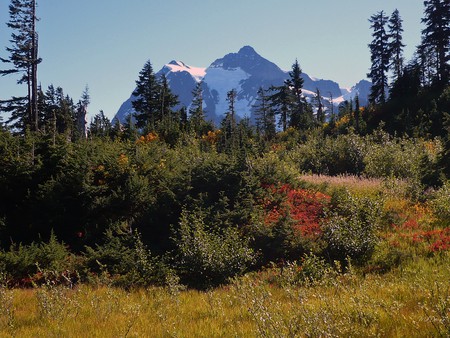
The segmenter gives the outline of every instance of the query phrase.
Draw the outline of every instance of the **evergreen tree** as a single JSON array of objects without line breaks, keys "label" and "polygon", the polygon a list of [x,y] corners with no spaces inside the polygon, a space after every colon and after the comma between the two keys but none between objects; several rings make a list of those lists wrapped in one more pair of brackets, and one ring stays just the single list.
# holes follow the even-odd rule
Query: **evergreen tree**
[{"label": "evergreen tree", "polygon": [[360,125],[361,118],[360,107],[360,102],[358,94],[355,98],[355,108],[354,113],[355,129],[356,133],[358,133],[359,134],[361,130]]},{"label": "evergreen tree", "polygon": [[402,35],[403,31],[402,24],[403,20],[401,19],[399,11],[396,9],[392,14],[388,22],[389,32],[388,31],[389,39],[388,47],[391,60],[390,67],[393,73],[393,81],[396,81],[400,77],[402,73],[404,60],[403,53],[403,49],[405,46],[402,41],[403,41]]},{"label": "evergreen tree", "polygon": [[106,117],[103,110],[99,110],[101,111],[93,117],[91,121],[89,129],[89,133],[91,136],[106,137],[110,135],[112,127],[110,120]]},{"label": "evergreen tree", "polygon": [[193,99],[189,111],[189,121],[190,127],[195,133],[198,137],[202,135],[204,131],[204,128],[206,124],[205,120],[205,116],[203,108],[203,82],[198,82],[192,93]]},{"label": "evergreen tree", "polygon": [[385,28],[388,18],[383,11],[381,11],[371,16],[369,21],[373,30],[373,39],[369,46],[371,54],[371,61],[372,63],[370,71],[367,75],[372,81],[372,85],[369,100],[370,104],[383,104],[386,100],[386,93],[388,86],[387,72],[389,71],[390,57],[388,42],[388,35],[386,32]]},{"label": "evergreen tree", "polygon": [[302,72],[297,59],[294,63],[292,66],[292,70],[289,74],[289,79],[285,81],[290,91],[291,98],[287,101],[290,105],[290,113],[289,126],[294,127],[298,129],[307,129],[312,121],[309,121],[305,113],[305,109],[306,103],[303,97],[302,92],[304,81],[301,76]]},{"label": "evergreen tree", "polygon": [[316,88],[316,92],[315,101],[317,110],[316,117],[318,124],[322,126],[325,121],[325,114],[324,107],[322,101],[322,97],[319,88]]},{"label": "evergreen tree", "polygon": [[267,97],[266,92],[261,86],[258,91],[258,96],[254,107],[254,111],[256,116],[256,124],[258,132],[262,135],[265,140],[270,140],[274,138],[276,134],[275,115],[271,108],[268,96]]},{"label": "evergreen tree", "polygon": [[422,49],[430,50],[436,61],[434,66],[435,74],[433,81],[439,84],[443,87],[448,85],[450,77],[450,68],[449,64],[450,56],[450,2],[447,0],[426,0],[424,3],[425,8],[424,12],[425,16],[422,20],[426,27],[422,32]]},{"label": "evergreen tree", "polygon": [[221,131],[222,129],[221,138],[221,150],[227,153],[232,154],[237,150],[239,141],[237,133],[237,125],[235,113],[235,106],[237,95],[236,89],[233,89],[227,93],[228,110],[226,113],[224,118],[221,123]]},{"label": "evergreen tree", "polygon": [[[150,61],[147,61],[139,74],[139,78],[136,82],[136,88],[132,95],[136,98],[132,101],[132,105],[136,113],[134,116],[136,120],[136,124],[138,128],[145,128],[149,131],[155,130],[157,122],[161,120],[161,111],[160,96],[161,92],[160,87],[155,75]],[[131,124],[134,121],[130,120]]]},{"label": "evergreen tree", "polygon": [[37,67],[41,60],[38,56],[38,35],[36,31],[36,0],[11,0],[9,8],[10,20],[6,25],[14,31],[11,36],[11,47],[5,48],[10,55],[8,59],[0,58],[0,61],[13,65],[10,69],[0,71],[0,75],[19,74],[22,76],[18,79],[18,84],[27,84],[27,95],[22,97],[14,97],[9,100],[1,101],[0,108],[4,111],[11,113],[11,117],[9,121],[15,123],[14,127],[19,128],[23,134],[28,127],[32,130],[39,131],[38,90]]},{"label": "evergreen tree", "polygon": [[54,139],[57,134],[65,134],[68,139],[71,139],[73,135],[74,127],[76,120],[76,108],[72,99],[67,95],[65,95],[63,90],[60,86],[56,88],[51,84],[43,95],[42,112],[42,132],[51,134]]},{"label": "evergreen tree", "polygon": [[160,97],[159,97],[161,108],[161,119],[165,118],[169,118],[172,120],[179,115],[174,112],[173,108],[179,104],[178,97],[174,94],[173,94],[171,90],[166,76],[163,74],[159,80],[160,92]]},{"label": "evergreen tree", "polygon": [[86,139],[88,134],[86,117],[87,113],[87,108],[90,103],[90,99],[89,90],[87,84],[82,94],[82,96],[79,102],[78,102],[76,118],[76,125],[78,134],[80,138]]},{"label": "evergreen tree", "polygon": [[268,90],[273,93],[268,97],[271,108],[275,115],[279,115],[279,124],[282,130],[282,131],[286,131],[288,124],[288,118],[290,110],[291,105],[290,104],[291,99],[291,95],[289,87],[285,84],[277,87],[273,86]]}]

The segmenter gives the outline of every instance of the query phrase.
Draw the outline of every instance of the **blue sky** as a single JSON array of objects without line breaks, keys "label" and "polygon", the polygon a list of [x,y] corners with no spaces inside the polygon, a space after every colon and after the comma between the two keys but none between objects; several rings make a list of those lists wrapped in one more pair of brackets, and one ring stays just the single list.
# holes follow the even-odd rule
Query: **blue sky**
[{"label": "blue sky", "polygon": [[[38,6],[40,45],[39,53],[43,60],[39,68],[39,79],[45,89],[51,84],[61,87],[77,101],[85,86],[89,86],[91,96],[90,117],[103,109],[108,117],[112,118],[122,102],[128,98],[133,89],[139,72],[146,61],[150,59],[156,71],[173,59],[180,60],[192,66],[207,67],[215,60],[231,52],[237,52],[243,45],[251,45],[259,54],[287,70],[297,57],[303,71],[311,76],[337,81],[343,87],[349,87],[365,77],[370,65],[370,55],[367,45],[372,38],[368,18],[378,11],[383,10],[389,14],[397,7],[404,21],[405,56],[409,60],[420,41],[421,19],[423,15],[423,0],[415,0],[233,0],[227,1],[203,0],[39,0]],[[11,32],[7,27],[9,0],[0,0],[0,58],[9,56],[5,51]],[[15,84],[16,78],[10,76],[0,78],[0,100],[25,93],[26,88]]]}]

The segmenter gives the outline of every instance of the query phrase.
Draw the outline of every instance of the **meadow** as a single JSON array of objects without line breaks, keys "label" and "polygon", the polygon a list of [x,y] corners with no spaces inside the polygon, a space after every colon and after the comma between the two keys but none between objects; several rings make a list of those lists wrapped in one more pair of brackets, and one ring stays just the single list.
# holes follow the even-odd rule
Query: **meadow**
[{"label": "meadow", "polygon": [[300,180],[326,191],[344,187],[353,194],[376,196],[384,192],[383,209],[403,215],[400,223],[378,231],[382,241],[378,243],[369,261],[362,265],[353,265],[352,260],[330,264],[312,253],[304,255],[301,260],[278,264],[272,263],[260,269],[232,279],[228,284],[204,290],[196,290],[181,284],[178,276],[168,276],[164,286],[135,287],[127,289],[114,286],[110,274],[99,275],[95,283],[86,284],[56,283],[44,273],[43,283],[32,288],[0,288],[0,337],[262,337],[447,337],[450,333],[450,263],[448,227],[439,228],[432,208],[426,203],[411,202],[398,192],[406,188],[404,183],[397,182],[396,194],[387,188],[394,184],[382,180],[364,179],[351,176],[336,177],[303,175]]}]

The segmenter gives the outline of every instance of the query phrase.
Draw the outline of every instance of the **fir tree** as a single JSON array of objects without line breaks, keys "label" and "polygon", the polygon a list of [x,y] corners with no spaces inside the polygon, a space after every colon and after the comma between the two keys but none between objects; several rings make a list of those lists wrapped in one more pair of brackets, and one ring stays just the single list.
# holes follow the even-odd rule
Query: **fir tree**
[{"label": "fir tree", "polygon": [[[153,71],[153,69],[150,61],[147,61],[139,74],[139,78],[136,82],[136,88],[132,94],[135,98],[132,102],[132,106],[136,112],[134,116],[136,120],[136,124],[138,128],[145,128],[149,131],[155,130],[157,122],[161,120],[161,107],[159,98],[161,93],[159,84]],[[131,124],[134,121],[130,120]]]},{"label": "fir tree", "polygon": [[425,8],[424,12],[425,16],[422,20],[426,27],[422,32],[422,48],[431,51],[436,61],[434,67],[435,78],[432,80],[443,87],[449,84],[450,72],[449,59],[450,61],[450,2],[447,0],[426,0],[424,3]]},{"label": "fir tree", "polygon": [[302,92],[304,81],[302,77],[301,78],[302,72],[297,59],[292,66],[292,70],[289,74],[289,79],[285,81],[287,86],[289,89],[291,98],[287,101],[290,105],[290,116],[289,125],[298,129],[304,129],[308,128],[311,121],[309,121],[305,113],[305,109],[306,103],[303,97]]},{"label": "fir tree", "polygon": [[387,73],[389,69],[390,57],[388,43],[388,36],[385,29],[388,18],[383,11],[381,11],[371,16],[369,21],[373,30],[373,39],[369,46],[371,54],[371,61],[372,63],[370,71],[367,75],[372,81],[372,85],[369,100],[371,104],[383,104],[386,100],[386,93],[388,85]]},{"label": "fir tree", "polygon": [[205,116],[203,108],[203,91],[202,87],[204,82],[198,82],[192,93],[193,99],[189,111],[189,120],[190,128],[194,131],[197,136],[201,136],[203,133],[205,124],[206,124],[205,120]]},{"label": "fir tree", "polygon": [[225,115],[224,119],[222,120],[221,127],[222,132],[221,135],[221,142],[222,150],[230,154],[235,153],[238,147],[238,138],[236,127],[237,125],[235,113],[235,104],[237,96],[237,93],[235,89],[233,89],[227,93],[228,110]]},{"label": "fir tree", "polygon": [[258,132],[262,135],[265,140],[270,140],[274,138],[276,133],[275,116],[274,112],[271,108],[268,96],[267,97],[266,92],[261,86],[258,91],[258,96],[254,107],[254,111],[256,116],[256,124]]},{"label": "fir tree", "polygon": [[106,117],[103,110],[99,110],[101,111],[93,117],[91,121],[89,129],[89,133],[91,136],[106,137],[110,135],[112,127],[110,120]]},{"label": "fir tree", "polygon": [[286,131],[288,124],[288,118],[290,110],[291,104],[290,106],[291,97],[290,88],[286,84],[277,87],[273,86],[268,90],[272,93],[268,98],[269,99],[270,107],[274,113],[274,114],[279,116],[279,126],[281,127],[282,131]]},{"label": "fir tree", "polygon": [[322,101],[322,97],[319,88],[316,88],[316,92],[315,101],[317,110],[316,117],[318,124],[322,126],[325,121],[325,114],[324,107]]},{"label": "fir tree", "polygon": [[80,138],[86,139],[88,134],[86,117],[87,113],[87,108],[90,104],[90,100],[89,89],[87,85],[86,86],[82,94],[82,96],[77,106],[76,122],[77,130],[78,133]]},{"label": "fir tree", "polygon": [[403,31],[402,24],[403,20],[401,19],[399,11],[396,9],[392,14],[389,20],[388,24],[389,30],[388,34],[390,39],[388,46],[389,52],[391,59],[390,67],[393,73],[393,81],[395,81],[400,77],[402,73],[404,60],[403,53],[403,49],[405,46],[402,41],[403,41],[402,35]]},{"label": "fir tree", "polygon": [[36,31],[36,0],[11,0],[9,8],[10,20],[6,25],[13,30],[10,42],[12,46],[5,49],[11,56],[7,59],[0,58],[0,61],[13,65],[10,69],[0,71],[0,75],[17,74],[22,75],[18,80],[18,84],[27,84],[27,95],[22,97],[14,97],[9,100],[0,102],[2,110],[11,113],[11,117],[8,123],[15,122],[14,127],[18,128],[24,133],[26,128],[37,131],[39,127],[38,94],[38,90],[37,67],[41,60],[38,56],[38,35]]},{"label": "fir tree", "polygon": [[161,118],[170,118],[171,120],[178,115],[174,112],[173,108],[179,104],[178,97],[174,94],[173,94],[171,90],[166,76],[163,74],[159,80],[160,92],[160,97],[159,97],[161,108]]}]

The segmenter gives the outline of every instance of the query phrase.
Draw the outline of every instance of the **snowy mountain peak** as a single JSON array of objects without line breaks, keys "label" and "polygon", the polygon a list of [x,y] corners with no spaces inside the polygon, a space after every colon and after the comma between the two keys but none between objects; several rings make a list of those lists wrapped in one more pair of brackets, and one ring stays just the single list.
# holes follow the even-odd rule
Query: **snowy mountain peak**
[{"label": "snowy mountain peak", "polygon": [[[231,90],[236,90],[237,94],[235,105],[236,115],[242,118],[249,117],[253,123],[255,119],[254,106],[259,88],[268,88],[282,85],[289,76],[288,72],[284,71],[275,64],[261,56],[250,46],[244,46],[236,53],[230,53],[216,60],[207,68],[196,67],[190,66],[181,61],[174,60],[165,65],[156,75],[158,76],[165,75],[173,93],[177,95],[180,103],[176,109],[190,106],[192,101],[192,92],[198,83],[202,81],[204,111],[207,119],[219,124],[228,108],[227,93]],[[358,95],[361,105],[366,105],[371,83],[363,80],[349,90],[341,89],[335,81],[313,78],[303,72],[302,77],[304,79],[303,94],[310,102],[316,94],[316,90],[320,91],[322,97],[326,100],[332,97],[334,105],[353,98]],[[117,119],[122,122],[126,121],[126,116],[133,113],[132,102],[136,97],[131,96],[120,108],[116,115]]]},{"label": "snowy mountain peak", "polygon": [[185,72],[192,76],[196,81],[196,82],[200,82],[202,80],[206,73],[206,68],[196,67],[190,66],[181,61],[172,60],[172,61],[165,65],[161,71],[167,76],[169,72],[170,73]]}]

